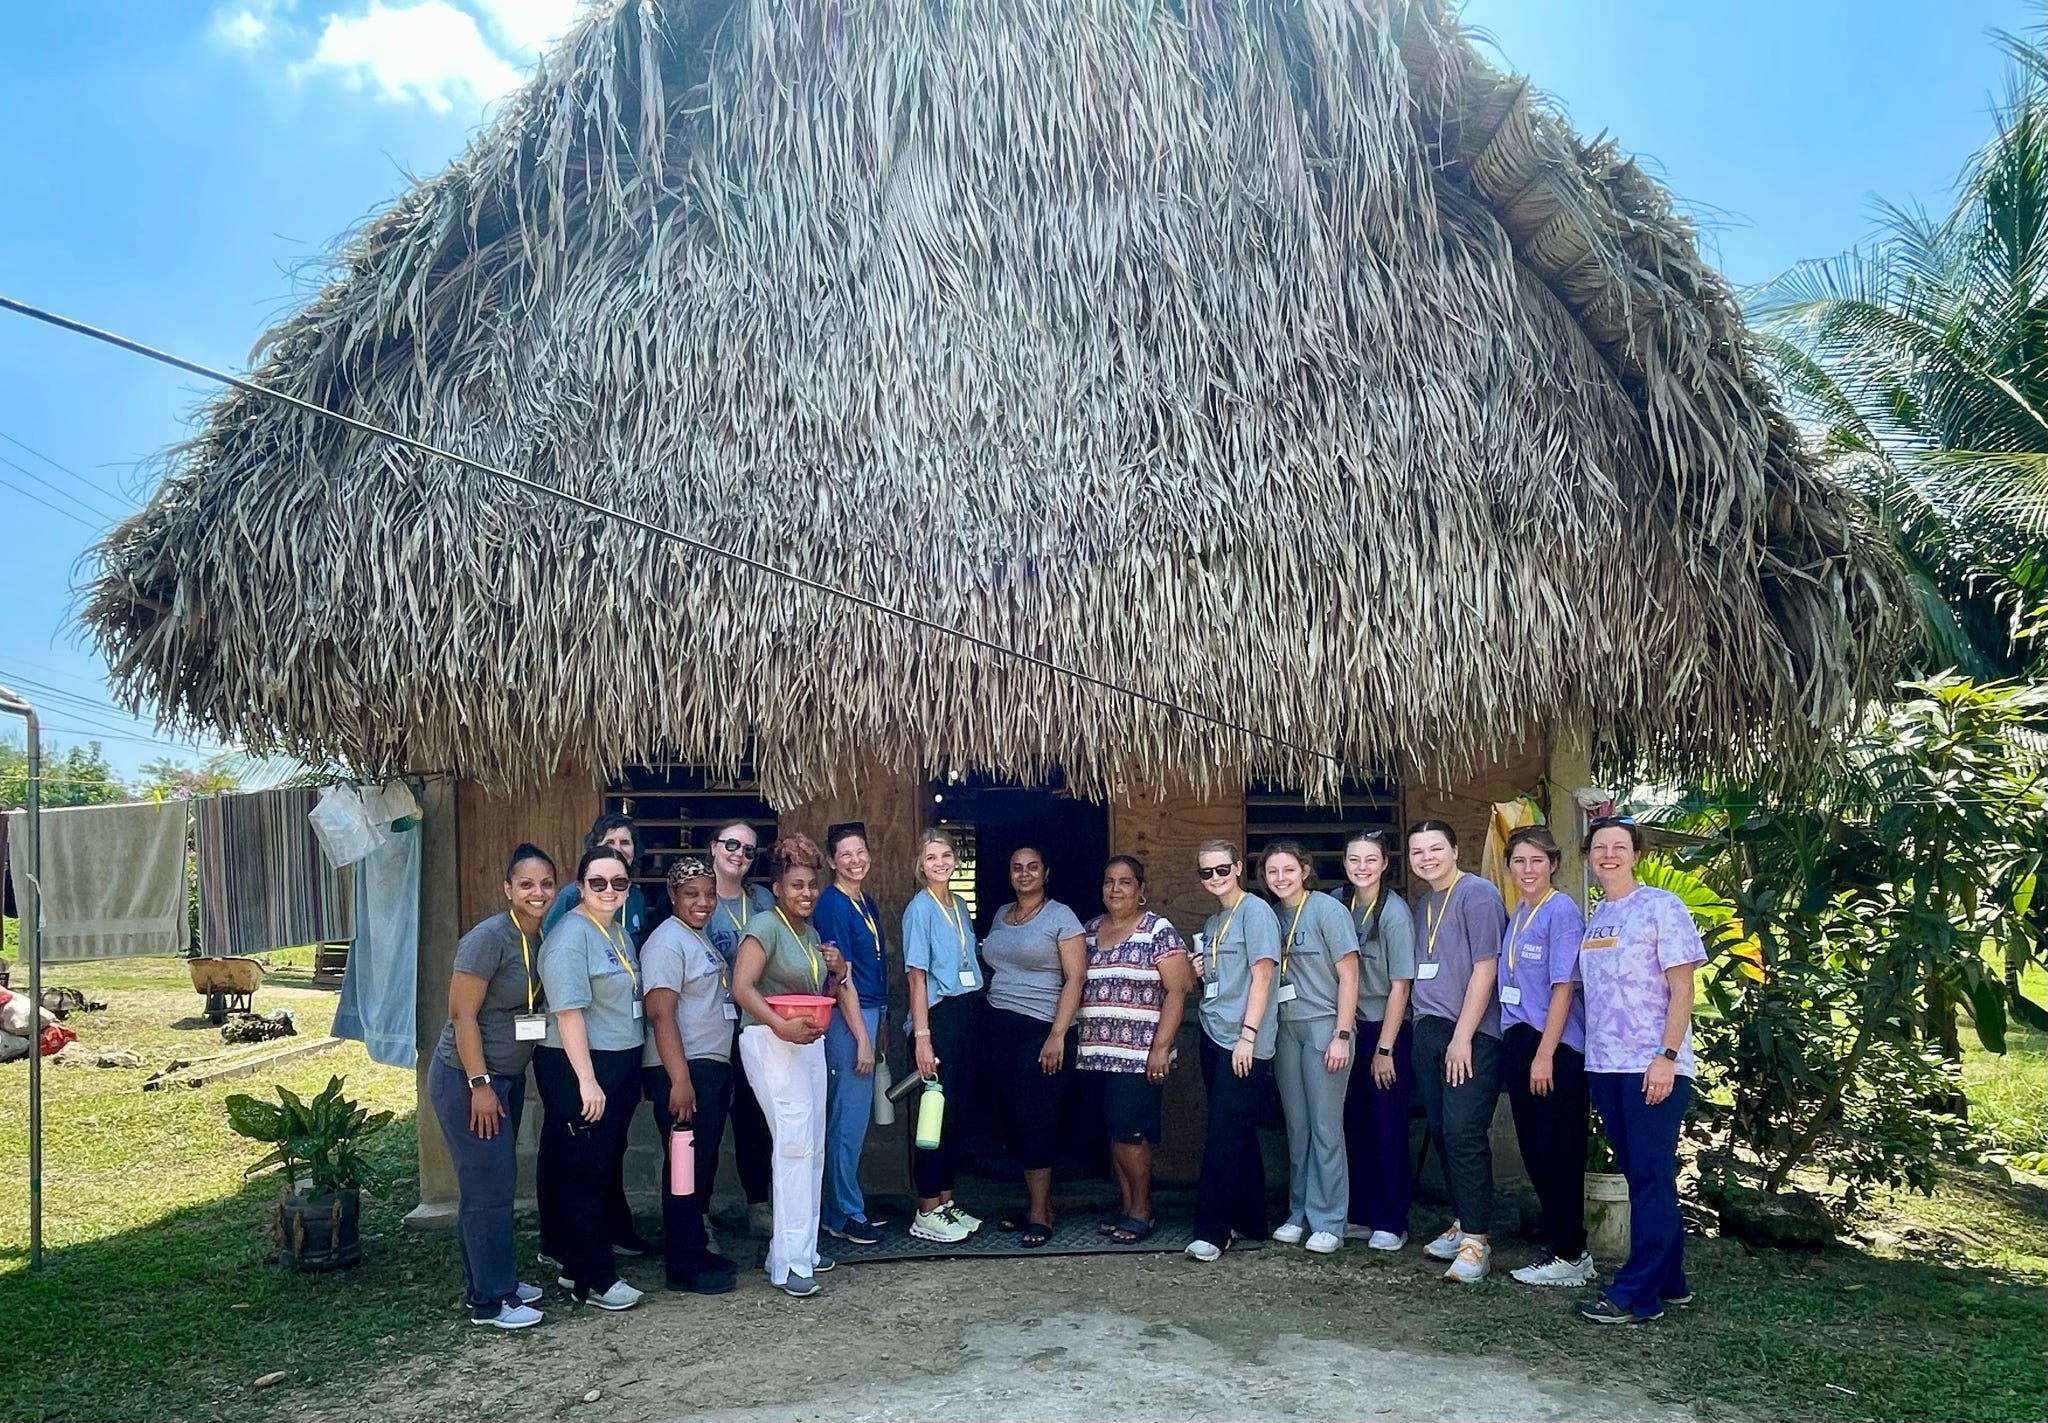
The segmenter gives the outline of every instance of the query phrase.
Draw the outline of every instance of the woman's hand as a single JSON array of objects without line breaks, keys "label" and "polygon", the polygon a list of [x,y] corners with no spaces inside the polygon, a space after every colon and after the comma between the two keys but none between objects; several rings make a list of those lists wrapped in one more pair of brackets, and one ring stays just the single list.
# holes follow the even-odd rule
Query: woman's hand
[{"label": "woman's hand", "polygon": [[1327,1072],[1333,1074],[1344,1071],[1351,1061],[1354,1044],[1349,1040],[1333,1036],[1326,1049],[1323,1060]]},{"label": "woman's hand", "polygon": [[1675,1064],[1669,1059],[1660,1055],[1654,1059],[1644,1074],[1643,1083],[1644,1099],[1647,1105],[1654,1106],[1659,1105],[1669,1097],[1673,1089],[1675,1076]]},{"label": "woman's hand", "polygon": [[777,1036],[793,1045],[804,1046],[816,1041],[823,1036],[824,1030],[817,1028],[808,1015],[795,1018],[783,1018],[778,1015],[770,1025]]},{"label": "woman's hand", "polygon": [[1444,1069],[1444,1081],[1451,1086],[1461,1086],[1472,1077],[1472,1048],[1470,1039],[1454,1035],[1446,1050]]},{"label": "woman's hand", "polygon": [[677,1123],[687,1123],[693,1118],[696,1100],[693,1082],[686,1076],[680,1079],[672,1078],[667,1103],[670,1118]]},{"label": "woman's hand", "polygon": [[1392,1088],[1397,1079],[1397,1069],[1393,1053],[1382,1054],[1376,1051],[1372,1059],[1370,1069],[1374,1085],[1383,1090]]},{"label": "woman's hand", "polygon": [[581,1107],[581,1118],[588,1123],[595,1123],[600,1120],[606,1110],[606,1094],[593,1076],[578,1078],[578,1088]]},{"label": "woman's hand", "polygon": [[873,1074],[876,1062],[876,1052],[871,1042],[863,1039],[856,1043],[856,1055],[854,1067],[857,1076],[866,1078]]},{"label": "woman's hand", "polygon": [[1047,1037],[1038,1056],[1038,1064],[1045,1075],[1055,1075],[1063,1068],[1065,1056],[1064,1035],[1053,1034]]},{"label": "woman's hand", "polygon": [[1549,1095],[1554,1088],[1554,1052],[1539,1050],[1532,1059],[1529,1079],[1531,1094],[1541,1097]]},{"label": "woman's hand", "polygon": [[492,1140],[498,1132],[504,1115],[503,1104],[492,1087],[487,1084],[471,1088],[469,1123],[471,1133],[481,1140]]},{"label": "woman's hand", "polygon": [[1249,1077],[1254,1061],[1254,1043],[1250,1038],[1241,1037],[1231,1052],[1231,1065],[1233,1073],[1240,1078]]},{"label": "woman's hand", "polygon": [[915,1036],[914,1059],[917,1073],[920,1078],[928,1081],[936,1078],[939,1062],[928,1032]]},{"label": "woman's hand", "polygon": [[1170,1046],[1164,1043],[1155,1043],[1147,1054],[1146,1074],[1148,1081],[1155,1083],[1162,1083],[1168,1075],[1170,1068]]},{"label": "woman's hand", "polygon": [[847,969],[847,960],[835,944],[828,942],[820,944],[821,955],[827,974],[835,978],[843,978]]}]

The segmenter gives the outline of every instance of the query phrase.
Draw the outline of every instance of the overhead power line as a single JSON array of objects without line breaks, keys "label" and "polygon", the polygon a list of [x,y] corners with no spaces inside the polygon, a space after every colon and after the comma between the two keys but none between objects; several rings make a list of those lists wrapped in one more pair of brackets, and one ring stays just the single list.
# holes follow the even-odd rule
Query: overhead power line
[{"label": "overhead power line", "polygon": [[[95,518],[107,523],[116,522],[119,517],[95,506],[69,489],[44,478],[10,457],[0,453],[0,463],[12,468],[18,473],[73,504]],[[96,486],[86,485],[90,489]]]},{"label": "overhead power line", "polygon": [[695,551],[863,608],[1146,705],[1196,720],[1285,750],[1342,765],[1337,756],[1082,670],[880,601],[870,596],[712,544],[602,503],[317,404],[303,398],[172,354],[132,339],[0,294],[0,308],[218,383],[291,406],[367,434],[470,469],[508,484],[644,531]]},{"label": "overhead power line", "polygon": [[5,488],[61,516],[69,519],[94,532],[98,532],[100,526],[70,509],[54,504],[30,491],[4,478],[0,478],[0,488]]}]

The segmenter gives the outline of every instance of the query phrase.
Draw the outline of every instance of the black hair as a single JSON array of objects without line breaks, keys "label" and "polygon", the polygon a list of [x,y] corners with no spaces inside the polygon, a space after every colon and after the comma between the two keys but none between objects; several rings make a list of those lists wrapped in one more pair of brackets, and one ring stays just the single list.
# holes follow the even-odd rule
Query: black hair
[{"label": "black hair", "polygon": [[1589,825],[1581,847],[1581,854],[1590,853],[1593,836],[1599,830],[1611,828],[1625,828],[1629,834],[1634,851],[1640,855],[1647,849],[1647,839],[1641,827],[1637,825],[1632,817],[1620,816],[1610,816],[1594,819]]},{"label": "black hair", "polygon": [[1050,863],[1041,847],[1034,843],[1026,841],[1017,845],[1011,850],[1007,863],[1014,860],[1018,854],[1028,851],[1038,856],[1043,867],[1049,871]]},{"label": "black hair", "polygon": [[594,845],[584,850],[579,860],[576,872],[576,881],[580,888],[585,879],[590,866],[600,860],[611,859],[624,864],[630,877],[632,866],[619,851],[612,847],[601,845]]},{"label": "black hair", "polygon": [[596,818],[585,838],[585,849],[596,848],[605,834],[617,828],[626,828],[632,838],[633,847],[630,858],[626,862],[630,872],[641,851],[641,843],[636,826],[630,817],[616,812],[606,812]]},{"label": "black hair", "polygon": [[552,858],[537,846],[528,842],[522,842],[515,846],[508,860],[504,877],[505,883],[510,883],[518,866],[527,860],[537,860],[546,864],[551,874],[558,874],[558,869]]},{"label": "black hair", "polygon": [[1454,849],[1458,847],[1458,837],[1454,828],[1445,821],[1438,819],[1425,819],[1416,822],[1409,827],[1406,833],[1407,838],[1412,840],[1416,835],[1427,832],[1435,832],[1444,835],[1449,845]]},{"label": "black hair", "polygon": [[1142,860],[1130,854],[1119,854],[1110,857],[1105,866],[1105,879],[1111,867],[1122,864],[1128,867],[1141,887],[1147,883],[1146,868]]},{"label": "black hair", "polygon": [[[1351,846],[1363,842],[1372,844],[1380,849],[1386,862],[1375,899],[1362,930],[1363,937],[1368,940],[1376,937],[1386,902],[1391,892],[1388,879],[1396,868],[1397,856],[1394,831],[1382,829],[1358,830],[1348,836],[1344,844],[1347,853]],[[1356,886],[1346,885],[1346,905],[1355,911],[1357,894]]]},{"label": "black hair", "polygon": [[864,822],[857,821],[834,824],[828,827],[825,848],[827,858],[834,856],[841,843],[848,839],[859,838],[865,843],[867,839],[867,829]]}]

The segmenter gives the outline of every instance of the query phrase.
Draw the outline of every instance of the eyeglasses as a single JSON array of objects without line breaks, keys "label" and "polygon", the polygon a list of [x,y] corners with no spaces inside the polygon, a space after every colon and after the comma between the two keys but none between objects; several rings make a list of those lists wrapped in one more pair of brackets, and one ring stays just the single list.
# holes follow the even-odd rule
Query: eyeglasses
[{"label": "eyeglasses", "polygon": [[1198,867],[1198,874],[1201,880],[1208,881],[1233,875],[1236,869],[1235,862],[1225,865],[1209,867]]},{"label": "eyeglasses", "polygon": [[592,893],[608,891],[624,893],[631,888],[632,882],[629,877],[621,876],[608,878],[600,876],[590,876],[583,881],[585,888]]},{"label": "eyeglasses", "polygon": [[714,847],[722,848],[728,852],[738,854],[750,861],[756,858],[759,848],[754,844],[742,841],[734,837],[725,837],[711,842]]}]

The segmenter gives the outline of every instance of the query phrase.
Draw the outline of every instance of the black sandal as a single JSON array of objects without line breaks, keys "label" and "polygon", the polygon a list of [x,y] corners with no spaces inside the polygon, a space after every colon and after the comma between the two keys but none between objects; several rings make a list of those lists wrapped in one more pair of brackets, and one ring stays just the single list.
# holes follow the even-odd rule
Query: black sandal
[{"label": "black sandal", "polygon": [[1156,1230],[1156,1221],[1139,1221],[1134,1216],[1119,1222],[1109,1237],[1116,1243],[1126,1245],[1139,1243],[1150,1237]]},{"label": "black sandal", "polygon": [[1027,1248],[1039,1248],[1050,1242],[1054,1233],[1051,1226],[1040,1222],[1029,1221],[1022,1226],[1019,1244]]}]

